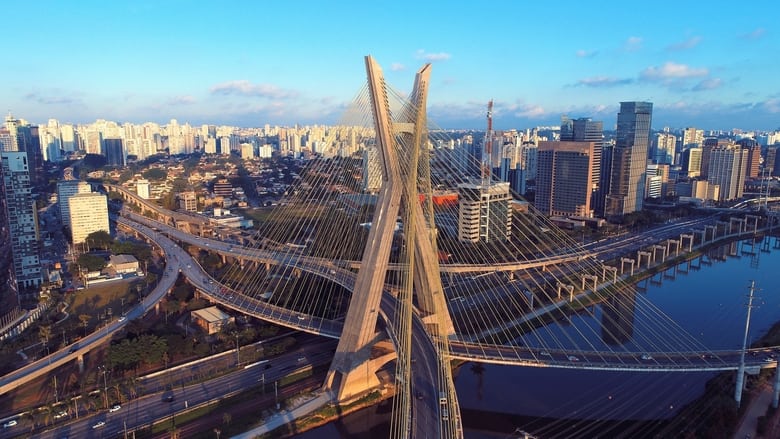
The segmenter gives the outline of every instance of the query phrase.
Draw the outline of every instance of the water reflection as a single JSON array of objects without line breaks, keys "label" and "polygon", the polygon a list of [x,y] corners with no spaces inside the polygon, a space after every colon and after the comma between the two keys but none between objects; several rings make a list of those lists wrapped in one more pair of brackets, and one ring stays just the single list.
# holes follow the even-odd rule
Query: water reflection
[{"label": "water reflection", "polygon": [[633,338],[634,318],[636,303],[636,292],[629,290],[608,298],[606,306],[602,305],[601,332],[602,340],[608,345],[623,345]]},{"label": "water reflection", "polygon": [[[548,432],[541,437],[645,437],[652,426],[675,415],[680,408],[703,393],[705,384],[714,374],[710,373],[640,373],[585,371],[470,364],[463,365],[454,372],[458,397],[462,410],[466,439],[519,437],[513,433],[519,426]],[[741,347],[746,311],[744,307],[749,281],[754,280],[762,292],[763,305],[753,310],[750,341],[757,339],[775,322],[780,320],[780,289],[776,281],[776,271],[780,264],[780,242],[776,237],[757,241],[747,240],[716,248],[691,261],[683,262],[643,282],[639,291],[622,294],[597,307],[590,321],[578,316],[577,323],[600,328],[600,340],[594,341],[594,348],[621,346],[630,347],[641,331],[648,316],[643,310],[644,302],[637,299],[640,295],[647,298],[671,320],[709,349],[736,349]],[[370,408],[300,436],[306,438],[349,438],[388,437],[390,416],[377,408]],[[560,330],[577,333],[576,324]],[[631,421],[621,425],[620,420]]]}]

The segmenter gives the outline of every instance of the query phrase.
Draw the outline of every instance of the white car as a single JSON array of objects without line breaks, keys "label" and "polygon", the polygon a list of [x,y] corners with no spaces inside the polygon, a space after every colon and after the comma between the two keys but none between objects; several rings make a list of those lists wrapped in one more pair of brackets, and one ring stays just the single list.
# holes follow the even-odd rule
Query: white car
[{"label": "white car", "polygon": [[125,316],[121,316],[118,320],[119,322],[123,322],[127,319],[126,318]]},{"label": "white car", "polygon": [[3,424],[4,429],[5,428],[9,428],[14,426],[17,425],[17,421],[15,420],[10,420]]},{"label": "white car", "polygon": [[92,426],[93,429],[96,429],[104,426],[105,424],[105,422],[103,421],[99,421],[93,425]]},{"label": "white car", "polygon": [[113,406],[109,409],[109,412],[115,412],[121,409],[121,405],[118,404]]},{"label": "white car", "polygon": [[642,360],[651,360],[654,358],[651,355],[647,354],[643,354],[641,357]]}]

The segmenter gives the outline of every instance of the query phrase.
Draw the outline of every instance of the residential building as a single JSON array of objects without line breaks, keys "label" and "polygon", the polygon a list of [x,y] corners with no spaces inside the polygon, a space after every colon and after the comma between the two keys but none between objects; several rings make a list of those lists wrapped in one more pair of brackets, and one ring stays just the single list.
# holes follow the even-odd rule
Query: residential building
[{"label": "residential building", "polygon": [[7,225],[15,280],[19,291],[32,287],[38,287],[42,281],[42,276],[40,260],[40,240],[37,213],[33,196],[30,173],[30,163],[26,152],[20,151],[8,151],[0,153],[1,160],[0,173],[2,177],[2,191],[5,207],[3,214]]},{"label": "residential building", "polygon": [[741,198],[743,194],[748,161],[749,151],[740,147],[739,145],[731,144],[730,145],[716,146],[710,152],[707,180],[710,184],[716,184],[720,187],[718,201],[727,201]]},{"label": "residential building", "polygon": [[110,234],[108,211],[107,196],[99,193],[83,193],[71,196],[69,209],[72,239],[73,244],[79,244],[84,243],[89,234],[99,231],[104,231]]},{"label": "residential building", "polygon": [[458,185],[459,200],[458,237],[461,242],[482,242],[505,241],[511,239],[511,230],[512,216],[511,203],[512,199],[508,183],[502,182],[492,184],[470,183],[462,183]]},{"label": "residential building", "polygon": [[60,220],[65,227],[70,227],[70,198],[74,195],[82,193],[88,193],[92,192],[90,184],[84,181],[74,180],[65,180],[57,182],[57,199],[59,207]]},{"label": "residential building", "polygon": [[653,142],[653,146],[650,159],[659,164],[669,164],[671,165],[676,163],[676,149],[677,137],[668,132],[659,132],[661,133],[656,133]]}]

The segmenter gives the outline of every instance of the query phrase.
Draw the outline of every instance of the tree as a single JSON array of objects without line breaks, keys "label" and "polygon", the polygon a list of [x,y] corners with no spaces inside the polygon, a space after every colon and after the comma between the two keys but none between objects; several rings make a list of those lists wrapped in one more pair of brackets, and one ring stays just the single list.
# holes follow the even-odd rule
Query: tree
[{"label": "tree", "polygon": [[83,268],[89,271],[100,271],[106,266],[106,262],[104,258],[92,255],[86,254],[81,254],[77,260],[78,265]]},{"label": "tree", "polygon": [[150,168],[143,172],[142,175],[145,178],[149,180],[163,180],[167,178],[167,173],[164,169],[158,168]]},{"label": "tree", "polygon": [[87,243],[91,245],[92,248],[99,248],[104,250],[110,248],[111,244],[113,243],[113,239],[107,231],[102,230],[98,230],[89,234],[85,239]]},{"label": "tree", "polygon": [[86,334],[87,329],[87,325],[91,319],[92,317],[91,315],[87,314],[80,314],[79,316],[79,320],[80,320],[84,328],[84,335],[86,338],[87,332]]},{"label": "tree", "polygon": [[39,328],[39,336],[41,340],[44,345],[44,349],[46,349],[48,356],[48,342],[51,336],[51,326],[49,325],[40,325]]}]

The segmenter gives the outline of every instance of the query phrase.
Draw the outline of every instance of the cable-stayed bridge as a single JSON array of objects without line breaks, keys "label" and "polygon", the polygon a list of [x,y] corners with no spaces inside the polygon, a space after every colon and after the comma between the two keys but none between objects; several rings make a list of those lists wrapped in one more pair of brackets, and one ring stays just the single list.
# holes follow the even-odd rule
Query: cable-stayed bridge
[{"label": "cable-stayed bridge", "polygon": [[[598,257],[610,253],[587,251],[531,207],[489,198],[497,182],[483,180],[480,159],[469,153],[466,143],[479,144],[479,139],[452,139],[449,132],[432,127],[424,112],[430,66],[421,68],[409,97],[389,89],[377,64],[366,57],[368,82],[338,128],[311,139],[311,151],[321,155],[297,175],[282,204],[269,214],[252,240],[242,246],[194,237],[177,228],[207,233],[206,219],[174,215],[149,205],[141,210],[173,227],[163,230],[176,240],[222,256],[217,287],[197,274],[190,280],[217,302],[258,318],[341,340],[325,387],[343,402],[383,385],[378,372],[392,368],[394,399],[393,436],[462,437],[462,431],[451,371],[452,359],[525,366],[658,372],[681,371],[755,370],[776,367],[773,349],[712,351],[636,292],[629,280],[634,268],[657,265],[722,237],[755,234],[774,225],[761,215],[743,215],[728,221],[711,220],[696,230],[680,230],[676,238],[659,241],[638,251],[635,258]],[[553,330],[558,325],[568,325],[578,313],[594,314],[599,306],[600,326],[578,326],[570,333]],[[463,239],[459,231],[462,219],[471,215],[482,221],[475,240]],[[487,198],[464,207],[463,197],[483,191]],[[487,230],[507,230],[505,234],[491,234]],[[130,219],[148,221],[133,214]]]}]

